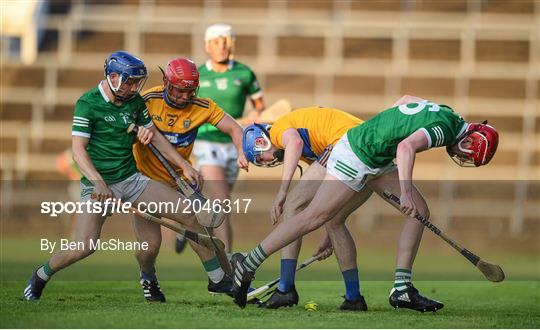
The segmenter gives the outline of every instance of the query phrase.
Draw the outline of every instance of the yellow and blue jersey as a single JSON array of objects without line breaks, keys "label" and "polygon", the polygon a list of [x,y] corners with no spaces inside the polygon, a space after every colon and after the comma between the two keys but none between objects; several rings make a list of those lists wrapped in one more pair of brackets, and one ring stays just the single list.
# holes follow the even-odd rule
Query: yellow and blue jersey
[{"label": "yellow and blue jersey", "polygon": [[363,123],[362,120],[350,114],[338,109],[313,106],[297,109],[281,117],[275,121],[270,130],[270,139],[273,145],[280,149],[284,149],[282,141],[282,136],[285,131],[291,128],[295,129],[298,133],[303,141],[303,147],[301,159],[310,164],[325,154],[325,149],[328,150],[350,129]]},{"label": "yellow and blue jersey", "polygon": [[[156,86],[144,92],[142,96],[145,102],[148,112],[156,127],[169,141],[180,155],[188,161],[192,151],[199,127],[206,123],[217,125],[226,113],[219,106],[210,99],[202,98],[196,98],[188,105],[182,109],[176,109],[169,106],[163,99],[163,86]],[[139,142],[134,145],[133,150],[138,169],[144,174],[153,179],[168,182],[172,181],[166,170],[152,153],[148,147]]]}]

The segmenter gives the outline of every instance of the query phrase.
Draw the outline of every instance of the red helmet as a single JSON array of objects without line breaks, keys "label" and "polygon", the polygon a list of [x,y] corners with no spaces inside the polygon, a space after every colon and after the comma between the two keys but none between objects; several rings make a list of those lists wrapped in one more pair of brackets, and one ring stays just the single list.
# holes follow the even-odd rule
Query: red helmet
[{"label": "red helmet", "polygon": [[469,124],[466,131],[457,140],[458,142],[452,146],[448,147],[447,150],[452,159],[460,166],[476,166],[476,167],[488,164],[494,155],[497,149],[499,138],[498,133],[495,128],[487,124],[487,120],[482,123],[475,123]]},{"label": "red helmet", "polygon": [[196,64],[191,60],[184,58],[177,58],[168,62],[165,70],[160,68],[163,74],[164,84],[164,99],[169,106],[177,108],[183,108],[188,105],[188,104],[195,95],[199,85],[199,73]]}]

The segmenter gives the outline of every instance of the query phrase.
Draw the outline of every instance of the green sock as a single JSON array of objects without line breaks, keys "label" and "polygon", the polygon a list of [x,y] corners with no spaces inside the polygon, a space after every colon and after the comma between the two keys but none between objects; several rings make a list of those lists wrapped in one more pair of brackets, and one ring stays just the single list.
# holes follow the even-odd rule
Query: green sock
[{"label": "green sock", "polygon": [[215,257],[211,259],[206,261],[203,261],[203,266],[208,275],[209,279],[213,282],[216,283],[220,282],[223,278],[225,274],[221,267],[217,258],[218,257]]},{"label": "green sock", "polygon": [[395,273],[394,288],[399,291],[401,291],[406,290],[409,286],[413,285],[411,283],[412,271],[408,269],[404,269],[396,268]]},{"label": "green sock", "polygon": [[261,265],[268,256],[267,255],[264,251],[261,245],[259,244],[256,248],[251,251],[250,252],[244,260],[244,265],[247,269],[248,271],[253,272]]}]

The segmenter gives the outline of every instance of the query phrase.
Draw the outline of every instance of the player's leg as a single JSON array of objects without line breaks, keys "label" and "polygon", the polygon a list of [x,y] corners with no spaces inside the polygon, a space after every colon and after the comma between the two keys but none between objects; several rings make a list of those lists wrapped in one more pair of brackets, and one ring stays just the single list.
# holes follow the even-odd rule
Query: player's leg
[{"label": "player's leg", "polygon": [[[215,200],[216,199],[222,201],[231,199],[231,185],[228,183],[226,174],[226,167],[215,165],[204,165],[199,167],[205,183],[204,190],[209,199]],[[222,240],[225,245],[225,251],[229,254],[232,250],[232,237],[233,239],[232,226],[230,220],[230,213],[227,213],[222,224],[218,227],[213,229],[214,235]]]},{"label": "player's leg", "polygon": [[318,228],[328,221],[332,219],[339,211],[354,195],[355,191],[332,175],[327,173],[312,201],[305,209],[286,222],[281,223],[254,249],[248,253],[247,258],[240,254],[234,254],[231,260],[235,277],[233,283],[233,294],[235,297],[235,303],[244,308],[246,301],[246,294],[256,269],[272,254],[306,234]]},{"label": "player's leg", "polygon": [[139,242],[145,242],[148,246],[148,248],[144,250],[137,250],[135,255],[140,267],[140,283],[143,289],[143,293],[146,300],[152,302],[165,302],[166,300],[165,296],[160,288],[156,274],[155,264],[160,248],[162,238],[160,225],[146,220],[134,214],[133,221],[133,227],[136,237]]},{"label": "player's leg", "polygon": [[[209,278],[209,291],[213,293],[229,293],[231,288],[230,279],[225,277],[225,274],[221,268],[214,252],[201,246],[190,242],[191,246],[198,255]],[[157,201],[177,205],[179,199],[182,200],[183,196],[173,189],[157,181],[150,180],[144,191],[136,200],[135,204],[142,203],[148,203]],[[160,211],[159,215],[178,222],[190,230],[197,232],[204,232],[204,228],[198,223],[194,214],[190,213],[175,212],[174,210],[163,207]],[[182,210],[187,205],[180,202],[180,209]]]},{"label": "player's leg", "polygon": [[[205,190],[210,198],[223,201],[231,199],[231,192],[238,176],[239,170],[238,166],[236,162],[238,157],[234,144],[230,143],[211,143],[209,149],[211,155],[205,160],[199,158],[198,166],[202,176],[205,180]],[[225,251],[230,254],[232,250],[233,235],[231,219],[231,215],[229,212],[225,217],[223,223],[218,227],[213,230],[215,236],[221,239],[225,245]]]},{"label": "player's leg", "polygon": [[[390,297],[390,304],[396,308],[401,307],[414,309],[420,311],[434,311],[443,308],[443,304],[439,302],[420,295],[411,282],[413,264],[419,247],[423,232],[424,227],[419,221],[411,217],[407,217],[404,222],[399,237],[398,241],[394,287],[391,292]],[[381,197],[384,189],[398,196],[401,194],[398,172],[394,169],[367,183]],[[417,207],[419,214],[428,219],[430,215],[426,201],[416,187],[413,185],[413,199]]]},{"label": "player's leg", "polygon": [[341,271],[345,286],[345,299],[339,309],[344,310],[363,311],[367,310],[367,305],[361,293],[359,275],[357,263],[357,255],[355,243],[346,225],[346,221],[349,215],[357,209],[369,199],[372,194],[372,190],[365,185],[342,209],[333,219],[324,225],[330,237],[339,266]]},{"label": "player's leg", "polygon": [[[302,239],[299,238],[281,250],[280,280],[277,288],[268,300],[261,305],[263,307],[273,309],[281,307],[297,305],[299,297],[294,284],[298,257],[301,246]],[[297,184],[291,190],[287,195],[283,210],[282,222],[288,221],[306,207],[313,198],[325,175],[326,169],[318,163],[314,162],[307,169]]]},{"label": "player's leg", "polygon": [[[238,168],[236,164],[237,155],[235,147],[232,143],[220,143],[198,140],[194,144],[193,154],[197,160],[197,167],[205,181],[204,191],[210,199],[229,200],[232,188],[238,175]],[[229,254],[232,250],[232,242],[233,236],[231,220],[231,215],[227,214],[224,219],[223,223],[217,228],[213,228],[213,233],[225,243],[225,249]]]},{"label": "player's leg", "polygon": [[23,298],[27,300],[37,300],[39,299],[46,284],[49,281],[53,274],[88,256],[95,251],[91,244],[91,240],[95,243],[100,236],[102,226],[105,220],[100,214],[88,213],[82,213],[77,215],[74,231],[74,238],[72,242],[77,247],[73,249],[65,249],[57,251],[46,263],[36,269],[33,273],[25,289]]},{"label": "player's leg", "polygon": [[334,147],[327,160],[327,172],[316,194],[308,206],[289,221],[282,223],[268,235],[262,243],[249,253],[246,259],[236,253],[232,258],[233,270],[235,277],[233,283],[234,302],[241,307],[245,306],[247,291],[247,287],[250,283],[255,271],[266,258],[280,248],[289,244],[293,241],[319,227],[336,216],[357,192],[361,190],[368,175],[375,172],[360,161],[351,148],[346,135],[344,135]]}]

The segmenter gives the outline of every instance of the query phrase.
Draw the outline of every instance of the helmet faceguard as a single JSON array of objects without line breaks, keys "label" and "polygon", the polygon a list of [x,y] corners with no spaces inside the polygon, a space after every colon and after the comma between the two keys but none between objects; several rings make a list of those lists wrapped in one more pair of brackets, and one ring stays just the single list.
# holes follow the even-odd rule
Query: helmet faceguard
[{"label": "helmet faceguard", "polygon": [[[105,68],[105,76],[109,87],[116,99],[122,102],[128,101],[141,91],[147,79],[148,73],[145,64],[138,58],[124,51],[118,51],[111,54],[105,61],[104,70]],[[115,73],[119,76],[115,86],[113,83],[111,75],[113,73]],[[136,89],[132,89],[135,85]]]},{"label": "helmet faceguard", "polygon": [[173,108],[182,109],[191,103],[192,99],[196,96],[199,85],[199,74],[195,63],[189,59],[181,58],[177,58],[168,62],[165,70],[159,67],[163,74],[164,88],[163,95],[166,103]]},{"label": "helmet faceguard", "polygon": [[498,133],[493,126],[487,125],[487,120],[482,123],[477,123],[469,124],[466,131],[461,136],[456,139],[456,143],[447,147],[447,152],[454,162],[463,167],[476,167],[488,164],[496,152],[498,144]]},{"label": "helmet faceguard", "polygon": [[256,124],[249,125],[244,131],[242,145],[244,154],[247,160],[259,167],[274,167],[283,163],[283,150],[278,150],[273,153],[274,159],[270,162],[262,163],[261,157],[262,153],[272,150],[272,145],[270,138],[269,130],[271,126],[266,124]]}]

